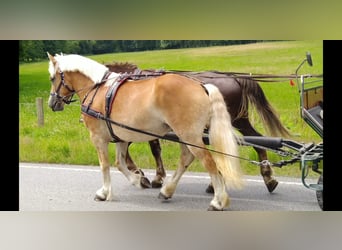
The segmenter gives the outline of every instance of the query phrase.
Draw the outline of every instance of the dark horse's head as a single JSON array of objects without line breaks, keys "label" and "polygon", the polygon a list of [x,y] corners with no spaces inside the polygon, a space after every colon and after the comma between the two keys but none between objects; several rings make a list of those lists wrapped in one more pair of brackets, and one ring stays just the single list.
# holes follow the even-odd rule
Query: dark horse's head
[{"label": "dark horse's head", "polygon": [[75,92],[71,87],[66,84],[65,79],[64,73],[59,69],[58,64],[56,58],[47,53],[50,61],[49,62],[49,68],[48,68],[50,75],[51,86],[50,95],[48,102],[48,106],[54,111],[61,111],[64,109],[64,105],[66,104],[70,104],[72,98]]}]

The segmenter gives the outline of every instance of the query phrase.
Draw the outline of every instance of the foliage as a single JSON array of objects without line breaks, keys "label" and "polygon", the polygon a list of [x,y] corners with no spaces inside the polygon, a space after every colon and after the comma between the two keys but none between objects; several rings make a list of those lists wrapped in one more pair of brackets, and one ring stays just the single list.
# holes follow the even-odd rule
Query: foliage
[{"label": "foliage", "polygon": [[188,48],[205,47],[223,45],[243,44],[261,42],[256,40],[213,40],[43,40],[21,40],[19,43],[19,62],[32,62],[46,59],[46,52],[51,53],[49,54],[62,53],[68,54],[72,53],[84,55],[113,53],[116,52],[123,52],[144,51],[148,50],[171,49]]}]

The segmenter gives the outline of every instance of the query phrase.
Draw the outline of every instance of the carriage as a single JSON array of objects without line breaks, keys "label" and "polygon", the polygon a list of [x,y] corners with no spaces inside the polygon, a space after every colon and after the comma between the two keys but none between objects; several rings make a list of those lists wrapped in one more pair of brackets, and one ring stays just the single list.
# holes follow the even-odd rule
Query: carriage
[{"label": "carriage", "polygon": [[[321,209],[323,210],[323,141],[317,144],[315,143],[301,143],[296,141],[270,137],[262,138],[253,137],[253,138],[244,137],[245,141],[265,147],[271,150],[281,150],[278,154],[290,156],[289,160],[287,160],[272,164],[274,166],[278,167],[299,162],[300,166],[302,183],[305,187],[315,191],[318,203]],[[311,66],[313,65],[311,55],[308,51],[306,57],[296,70],[295,75],[300,96],[300,116],[323,140],[323,75],[298,74],[300,67],[306,62]],[[318,175],[318,179],[317,183],[308,183],[307,179],[310,169]],[[280,149],[287,149],[296,153],[285,153],[286,151]]]},{"label": "carriage", "polygon": [[[303,120],[323,139],[323,76],[301,75],[298,78],[298,71],[301,66],[306,60],[311,67],[312,65],[312,61],[310,53],[306,53],[306,58],[301,65],[297,68],[296,73],[297,84],[300,92],[300,114]],[[323,209],[323,168],[320,169],[319,164],[321,161],[323,164],[323,142],[316,144],[312,143],[307,145],[296,143],[295,149],[300,155],[300,159],[298,159],[302,173],[302,181],[305,187],[316,191],[316,195],[320,208]],[[306,179],[310,166],[313,171],[319,175],[317,183],[307,183]]]},{"label": "carriage", "polygon": [[[298,142],[281,139],[275,144],[277,149],[286,148],[295,151],[289,160],[280,162],[273,165],[280,167],[284,165],[299,162],[302,175],[301,176],[302,182],[305,187],[314,190],[316,193],[317,200],[320,207],[323,211],[323,141],[317,144],[315,143],[300,143]],[[298,75],[299,70],[306,61],[311,66],[313,65],[311,55],[308,51],[306,57],[296,70],[295,77],[300,95],[300,116],[323,140],[323,75],[309,75],[311,74]],[[317,183],[307,183],[307,177],[310,170],[318,174],[318,179]],[[269,138],[269,141],[272,142],[278,139]],[[275,147],[267,146],[271,149]]]},{"label": "carriage", "polygon": [[[96,193],[95,200],[110,200],[112,196],[107,143],[115,142],[119,161],[118,168],[134,186],[143,188],[149,186],[149,182],[142,171],[136,168],[130,169],[127,161],[129,153],[128,148],[130,143],[163,139],[178,142],[181,146],[181,154],[179,166],[170,180],[162,185],[159,198],[166,199],[171,198],[182,175],[196,156],[208,171],[211,178],[214,196],[207,210],[222,210],[229,205],[229,198],[225,188],[231,185],[237,188],[242,187],[236,145],[251,146],[258,152],[260,161],[249,161],[259,166],[266,185],[270,193],[277,186],[277,182],[272,176],[271,167],[279,167],[299,162],[304,186],[315,191],[320,208],[323,209],[323,172],[320,163],[323,159],[323,143],[303,143],[278,137],[262,136],[251,127],[247,128],[242,137],[237,139],[233,131],[234,122],[230,123],[232,114],[228,108],[222,92],[218,87],[211,83],[202,84],[196,77],[185,75],[190,72],[154,72],[147,74],[119,74],[92,60],[76,55],[67,56],[61,55],[52,56],[48,54],[50,60],[49,69],[52,85],[48,105],[54,111],[62,111],[65,104],[72,102],[73,95],[77,94],[82,101],[81,109],[86,127],[90,130],[91,139],[97,149],[103,176],[103,185]],[[293,78],[296,79],[300,95],[301,118],[312,127],[323,138],[323,76],[298,75],[299,68],[306,62],[312,65],[311,54],[307,53],[305,60],[299,65]],[[266,108],[270,129],[284,129],[273,113],[273,112],[255,79],[259,80],[265,76],[253,76],[251,83],[254,83]],[[274,151],[288,160],[272,163],[268,161],[265,151]],[[307,183],[307,177],[310,169],[320,175],[317,183]],[[245,78],[251,80],[251,75],[234,73],[224,79]],[[238,114],[234,114],[240,122],[249,123],[246,111],[242,111],[242,117]],[[127,106],[127,99],[134,100]],[[160,157],[160,150],[153,155]],[[205,129],[209,122],[210,131]],[[210,74],[218,74],[221,72],[210,72]],[[211,144],[211,149],[204,146]],[[315,87],[307,87],[313,83]],[[177,96],[173,91],[177,88]],[[313,78],[319,80],[309,81]]]}]

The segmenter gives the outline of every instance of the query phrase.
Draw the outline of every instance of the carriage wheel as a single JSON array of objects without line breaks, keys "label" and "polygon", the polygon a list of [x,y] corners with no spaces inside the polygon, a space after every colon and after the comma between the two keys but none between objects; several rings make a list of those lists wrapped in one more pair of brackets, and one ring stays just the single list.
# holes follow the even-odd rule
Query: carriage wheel
[{"label": "carriage wheel", "polygon": [[[319,190],[321,191],[316,191],[316,195],[318,203],[322,211],[323,209],[323,190]],[[323,174],[321,174],[318,180],[318,183],[317,184],[323,185]]]}]

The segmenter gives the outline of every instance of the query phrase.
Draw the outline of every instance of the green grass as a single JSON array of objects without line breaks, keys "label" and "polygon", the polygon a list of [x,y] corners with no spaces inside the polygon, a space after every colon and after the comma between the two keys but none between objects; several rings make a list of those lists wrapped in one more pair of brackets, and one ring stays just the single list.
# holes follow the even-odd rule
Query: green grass
[{"label": "green grass", "polygon": [[[23,162],[31,162],[98,165],[97,155],[94,147],[90,142],[88,132],[84,125],[79,122],[80,114],[80,105],[79,101],[67,106],[63,112],[52,112],[47,105],[50,88],[48,70],[48,60],[44,62],[25,64],[19,64],[19,160]],[[142,69],[189,70],[197,71],[210,70],[241,72],[246,72],[256,74],[272,74],[285,75],[294,74],[297,67],[305,57],[306,51],[310,51],[312,55],[314,66],[310,67],[305,64],[300,72],[314,74],[323,74],[323,56],[322,41],[281,41],[243,45],[201,48],[108,54],[92,56],[89,57],[101,63],[116,61],[136,63]],[[294,134],[293,139],[299,142],[321,142],[321,138],[300,117],[299,103],[300,101],[297,86],[290,86],[289,81],[270,83],[260,83],[269,101],[277,111],[283,124]],[[147,143],[131,144],[130,151],[135,162],[142,168],[155,168],[155,163]],[[162,154],[164,163],[167,169],[176,169],[179,157],[179,144],[162,140]],[[275,169],[275,175],[300,177],[299,164],[285,166],[281,169]],[[37,124],[36,109],[36,97],[42,97],[44,104],[44,126],[40,127]],[[246,161],[241,162],[245,174],[258,175],[259,171],[258,167]],[[240,147],[240,155],[251,160],[257,160],[257,156],[254,150],[248,147]],[[264,134],[263,127],[258,119],[257,114],[252,113],[251,120],[257,130]],[[204,171],[203,167],[196,160],[189,168],[193,171]],[[276,154],[269,152],[269,158],[271,162],[276,162],[282,159]],[[115,144],[110,144],[113,164],[115,155]]]}]

